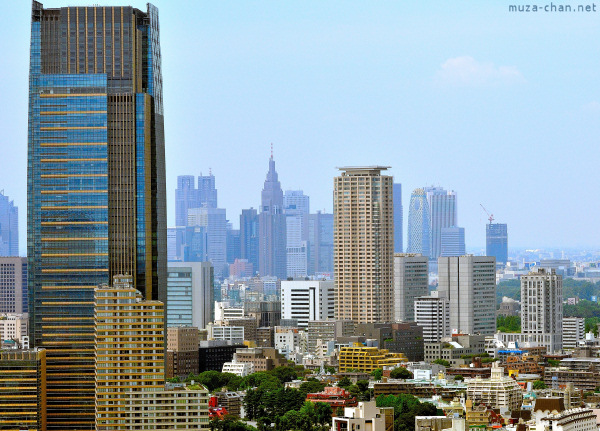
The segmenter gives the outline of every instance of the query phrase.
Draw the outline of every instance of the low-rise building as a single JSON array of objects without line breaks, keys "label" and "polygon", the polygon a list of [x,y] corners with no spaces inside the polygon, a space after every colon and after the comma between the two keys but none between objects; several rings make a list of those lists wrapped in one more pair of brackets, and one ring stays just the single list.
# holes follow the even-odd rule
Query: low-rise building
[{"label": "low-rise building", "polygon": [[350,392],[343,388],[337,387],[325,387],[322,392],[307,394],[306,401],[317,402],[323,402],[329,404],[332,408],[334,416],[337,413],[339,408],[354,407],[358,405],[355,397]]},{"label": "low-rise building", "polygon": [[308,351],[312,354],[326,354],[327,352],[323,350],[327,343],[335,340],[340,337],[348,337],[354,335],[354,322],[350,320],[314,320],[308,321],[307,332]]},{"label": "low-rise building", "polygon": [[218,340],[229,341],[235,343],[243,343],[245,339],[244,334],[244,327],[240,326],[224,326],[212,325],[208,324],[207,328],[209,332],[208,336],[210,340]]},{"label": "low-rise building", "polygon": [[[234,359],[235,360],[231,362],[227,362],[223,364],[222,373],[229,373],[234,374],[241,377],[244,377],[254,372],[253,364],[249,362],[238,362]],[[234,356],[235,359],[235,353]]]},{"label": "low-rise building", "polygon": [[225,408],[229,415],[236,417],[241,417],[241,411],[243,396],[236,392],[228,391],[224,392],[218,392],[215,394],[218,398],[218,402],[221,407]]},{"label": "low-rise building", "polygon": [[404,354],[400,353],[391,353],[385,349],[379,349],[375,347],[368,347],[356,345],[352,347],[341,347],[339,355],[339,371],[356,370],[366,372],[370,372],[378,368],[382,368],[386,366],[397,366],[408,361]]},{"label": "low-rise building", "polygon": [[208,340],[210,341],[201,341],[198,349],[199,353],[198,360],[198,372],[200,373],[211,370],[218,371],[222,371],[223,365],[224,363],[232,361],[235,351],[246,346],[242,345],[244,344],[225,341]]},{"label": "low-rise building", "polygon": [[394,421],[394,411],[393,407],[377,408],[374,400],[369,402],[360,402],[357,407],[348,407],[344,408],[343,416],[335,417],[333,419],[331,431],[350,430],[385,431],[393,431]]},{"label": "low-rise building", "polygon": [[482,403],[492,407],[498,409],[502,412],[520,408],[523,401],[523,395],[522,390],[518,383],[512,378],[504,376],[504,370],[494,362],[491,372],[491,376],[488,380],[478,377],[466,380],[467,386],[467,397],[472,400],[474,405]]},{"label": "low-rise building", "polygon": [[29,317],[27,313],[23,314],[4,314],[0,315],[0,342],[11,341],[20,342],[24,337],[28,337],[28,325]]},{"label": "low-rise building", "polygon": [[559,387],[564,386],[568,383],[573,383],[575,387],[579,388],[585,392],[589,391],[593,391],[600,386],[600,374],[595,370],[574,370],[563,367],[546,367],[544,370],[544,383],[550,387]]},{"label": "low-rise building", "polygon": [[237,349],[235,353],[235,360],[240,363],[248,363],[252,364],[254,372],[265,371],[269,371],[277,367],[287,365],[287,361],[284,356],[279,353],[275,348],[252,348],[248,349]]},{"label": "low-rise building", "polygon": [[426,362],[432,362],[438,359],[443,359],[449,362],[453,366],[467,365],[471,359],[466,359],[462,356],[471,356],[485,353],[485,336],[481,335],[461,335],[454,335],[450,338],[447,338],[438,343],[425,343],[424,348]]},{"label": "low-rise building", "polygon": [[181,326],[179,327],[171,327],[167,328],[167,342],[166,371],[166,377],[171,378],[175,376],[185,377],[191,373],[198,374],[199,352],[199,343],[198,328],[190,326]]}]

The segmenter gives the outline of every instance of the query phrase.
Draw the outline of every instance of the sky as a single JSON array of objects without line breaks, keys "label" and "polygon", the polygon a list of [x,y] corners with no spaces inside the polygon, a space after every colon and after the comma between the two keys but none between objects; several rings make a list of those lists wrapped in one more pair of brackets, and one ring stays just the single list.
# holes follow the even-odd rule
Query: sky
[{"label": "sky", "polygon": [[[480,204],[493,213],[497,222],[508,223],[509,247],[599,247],[600,231],[596,225],[600,210],[598,194],[600,151],[600,3],[563,1],[554,5],[594,5],[596,12],[509,12],[514,0],[472,1],[323,1],[295,0],[193,1],[155,0],[159,10],[163,73],[169,226],[174,224],[174,193],[177,175],[215,174],[220,207],[226,208],[228,218],[237,228],[241,208],[258,207],[272,143],[282,189],[301,189],[311,197],[311,211],[332,209],[332,184],[339,165],[391,165],[388,173],[403,185],[404,242],[411,190],[434,184],[458,192],[458,225],[465,227],[467,248],[484,246],[487,217]],[[0,0],[5,19],[0,27],[0,188],[19,205],[21,250],[26,250],[27,101],[31,2]],[[91,4],[87,1],[43,1],[45,7]],[[106,1],[102,5],[129,4],[145,11],[145,2]]]}]

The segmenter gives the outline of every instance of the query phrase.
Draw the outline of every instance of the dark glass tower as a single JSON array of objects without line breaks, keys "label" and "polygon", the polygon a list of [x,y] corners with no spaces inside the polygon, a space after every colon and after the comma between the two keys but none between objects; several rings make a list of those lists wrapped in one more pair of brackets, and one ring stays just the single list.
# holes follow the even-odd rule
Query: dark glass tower
[{"label": "dark glass tower", "polygon": [[28,250],[31,333],[33,345],[47,349],[47,413],[49,430],[93,430],[94,424],[94,288],[118,274],[130,274],[145,298],[166,301],[166,211],[161,59],[157,8],[149,4],[146,12],[130,7],[69,7],[49,9],[34,1],[32,9],[30,67],[28,144]]},{"label": "dark glass tower", "polygon": [[497,223],[490,223],[486,225],[486,255],[496,257],[496,262],[499,264],[506,264],[508,260],[508,255],[507,224]]}]

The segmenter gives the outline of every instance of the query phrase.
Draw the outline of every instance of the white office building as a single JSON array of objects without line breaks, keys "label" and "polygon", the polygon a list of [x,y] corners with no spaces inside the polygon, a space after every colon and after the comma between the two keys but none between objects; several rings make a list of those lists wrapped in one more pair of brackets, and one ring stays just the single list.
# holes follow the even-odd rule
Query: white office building
[{"label": "white office building", "polygon": [[281,319],[296,319],[300,328],[307,328],[309,320],[318,320],[333,319],[334,315],[334,281],[307,280],[297,280],[293,281],[281,281]]},{"label": "white office building", "polygon": [[415,302],[414,318],[417,324],[423,328],[423,343],[435,343],[440,342],[442,338],[451,336],[449,301],[445,296],[439,297],[439,291],[433,291],[430,296],[423,296],[416,299]]},{"label": "white office building", "polygon": [[216,324],[220,324],[226,321],[234,319],[240,319],[245,317],[244,311],[244,307],[232,307],[228,301],[221,302],[215,302],[215,312],[214,321]]},{"label": "white office building", "polygon": [[168,262],[167,275],[167,327],[186,326],[193,326],[203,329],[213,320],[213,313],[212,309],[214,298],[213,284],[214,278],[213,268],[211,262]]},{"label": "white office building", "polygon": [[2,314],[0,317],[0,343],[6,341],[16,341],[20,343],[23,337],[28,337],[28,314]]},{"label": "white office building", "polygon": [[210,323],[207,327],[208,331],[208,340],[215,340],[230,341],[233,343],[244,343],[244,326],[230,326],[210,325]]},{"label": "white office building", "polygon": [[563,317],[563,331],[562,329],[563,338],[562,336],[563,349],[573,349],[578,346],[578,341],[585,339],[585,319],[580,317]]}]

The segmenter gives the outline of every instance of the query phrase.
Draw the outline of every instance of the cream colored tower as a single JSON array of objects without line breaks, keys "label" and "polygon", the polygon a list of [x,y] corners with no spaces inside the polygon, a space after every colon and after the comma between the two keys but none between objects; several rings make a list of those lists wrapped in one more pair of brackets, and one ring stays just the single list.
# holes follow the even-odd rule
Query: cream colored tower
[{"label": "cream colored tower", "polygon": [[367,166],[365,167],[340,167],[341,175],[334,178],[334,262],[335,284],[335,314],[337,319],[352,320],[357,323],[364,323],[394,321],[393,300],[393,253],[394,249],[393,226],[393,177],[380,174],[389,167],[382,166]]}]

